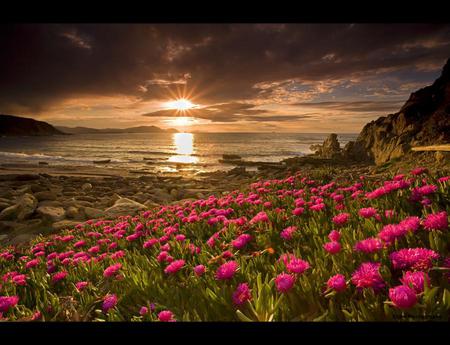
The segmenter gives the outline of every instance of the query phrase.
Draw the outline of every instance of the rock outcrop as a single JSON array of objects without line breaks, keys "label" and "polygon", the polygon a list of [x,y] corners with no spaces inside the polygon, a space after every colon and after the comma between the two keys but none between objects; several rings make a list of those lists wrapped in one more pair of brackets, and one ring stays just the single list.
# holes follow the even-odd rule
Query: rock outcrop
[{"label": "rock outcrop", "polygon": [[10,115],[0,115],[0,136],[42,136],[57,135],[61,135],[65,134],[46,122],[34,120],[35,119],[21,117]]},{"label": "rock outcrop", "polygon": [[314,151],[315,151],[315,154],[321,158],[334,159],[342,157],[342,150],[340,146],[340,144],[337,138],[337,134],[333,133],[327,137],[322,145],[313,145],[309,148]]},{"label": "rock outcrop", "polygon": [[410,151],[411,146],[450,143],[450,58],[443,69],[441,76],[431,85],[414,92],[399,112],[378,119],[367,124],[360,133],[356,141],[344,147],[344,156],[351,157],[358,160],[370,160],[380,165],[394,158],[401,157]]}]

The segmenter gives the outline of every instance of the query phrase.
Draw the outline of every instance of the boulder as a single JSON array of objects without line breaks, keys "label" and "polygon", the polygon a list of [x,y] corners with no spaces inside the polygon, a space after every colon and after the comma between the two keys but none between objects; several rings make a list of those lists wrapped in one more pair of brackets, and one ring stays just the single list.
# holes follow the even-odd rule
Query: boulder
[{"label": "boulder", "polygon": [[85,207],[84,206],[83,211],[87,219],[95,219],[100,218],[104,216],[104,211],[96,208],[90,207]]},{"label": "boulder", "polygon": [[0,233],[7,233],[11,232],[20,227],[21,227],[21,224],[13,221],[0,221]]},{"label": "boulder", "polygon": [[0,214],[0,220],[18,220],[20,221],[29,218],[34,212],[38,204],[37,200],[32,194],[26,193],[21,197],[15,205],[5,208]]},{"label": "boulder", "polygon": [[93,187],[91,183],[84,183],[81,187],[82,190],[86,192],[90,191],[94,188]]},{"label": "boulder", "polygon": [[148,208],[151,208],[160,206],[159,204],[150,199],[146,201],[145,201],[144,205]]},{"label": "boulder", "polygon": [[41,191],[34,194],[38,201],[51,200],[53,200],[52,201],[57,199],[57,197],[55,193],[51,191]]},{"label": "boulder", "polygon": [[61,207],[43,206],[41,206],[36,209],[36,211],[42,218],[43,219],[47,221],[56,222],[64,219],[66,215],[66,214],[65,210]]},{"label": "boulder", "polygon": [[127,198],[121,198],[116,201],[113,206],[105,210],[105,217],[110,218],[115,218],[119,216],[131,215],[135,215],[141,211],[147,210],[147,206]]},{"label": "boulder", "polygon": [[69,206],[66,210],[66,214],[67,218],[73,219],[78,218],[80,218],[81,214],[80,209],[74,206]]},{"label": "boulder", "polygon": [[12,205],[8,202],[4,202],[0,201],[0,211],[1,211],[10,206]]},{"label": "boulder", "polygon": [[81,222],[66,220],[61,220],[63,221],[56,222],[52,224],[52,229],[57,231],[67,229],[71,229],[73,228]]}]

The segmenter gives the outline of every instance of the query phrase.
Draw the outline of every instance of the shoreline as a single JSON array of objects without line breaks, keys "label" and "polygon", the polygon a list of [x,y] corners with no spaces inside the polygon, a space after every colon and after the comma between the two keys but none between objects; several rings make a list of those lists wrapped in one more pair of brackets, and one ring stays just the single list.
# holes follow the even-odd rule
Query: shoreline
[{"label": "shoreline", "polygon": [[125,214],[136,215],[145,210],[162,205],[176,204],[195,199],[204,199],[211,195],[219,196],[234,190],[243,190],[255,181],[263,179],[281,179],[298,171],[306,173],[319,179],[324,176],[346,177],[357,181],[362,174],[371,179],[376,179],[383,175],[396,173],[419,166],[428,166],[431,170],[439,168],[443,173],[447,164],[435,165],[434,155],[413,153],[401,161],[393,161],[391,165],[378,166],[371,164],[354,162],[343,159],[326,159],[313,155],[286,159],[277,164],[271,164],[255,171],[249,171],[244,167],[237,167],[227,171],[217,171],[192,174],[181,171],[175,173],[131,172],[124,169],[79,166],[17,165],[0,166],[0,246],[22,245],[40,234],[45,235],[58,232],[89,220],[104,219],[113,219]]}]

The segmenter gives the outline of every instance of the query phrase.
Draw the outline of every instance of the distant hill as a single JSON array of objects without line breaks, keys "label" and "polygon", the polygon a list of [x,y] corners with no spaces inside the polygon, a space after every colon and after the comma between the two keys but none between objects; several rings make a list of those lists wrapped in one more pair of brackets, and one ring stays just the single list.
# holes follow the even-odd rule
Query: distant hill
[{"label": "distant hill", "polygon": [[103,129],[97,129],[85,127],[71,127],[57,126],[56,128],[61,131],[65,133],[72,134],[100,134],[123,133],[174,133],[179,132],[175,129],[162,129],[158,127],[154,126],[141,126],[122,129],[109,128]]},{"label": "distant hill", "polygon": [[40,136],[61,135],[65,134],[51,125],[45,122],[36,120],[29,118],[22,117],[10,115],[0,115],[0,136]]}]

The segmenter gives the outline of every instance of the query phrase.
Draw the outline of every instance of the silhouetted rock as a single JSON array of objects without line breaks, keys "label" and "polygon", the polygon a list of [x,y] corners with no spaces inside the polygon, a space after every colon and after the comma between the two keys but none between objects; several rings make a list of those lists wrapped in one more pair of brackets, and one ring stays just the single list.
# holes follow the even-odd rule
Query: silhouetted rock
[{"label": "silhouetted rock", "polygon": [[311,150],[316,151],[315,153],[318,157],[332,159],[336,158],[341,157],[342,153],[342,151],[340,147],[340,143],[339,143],[337,138],[337,134],[333,133],[327,137],[322,145],[312,145],[310,148]]},{"label": "silhouetted rock", "polygon": [[0,115],[0,136],[42,136],[57,135],[61,135],[65,134],[46,122],[34,120],[35,119],[21,117],[10,115]]},{"label": "silhouetted rock", "polygon": [[450,58],[443,69],[441,76],[431,85],[414,92],[399,112],[378,119],[367,124],[360,133],[355,143],[345,150],[347,155],[358,157],[362,160],[366,159],[373,161],[377,164],[381,164],[395,158],[401,157],[408,152],[412,146],[432,145],[450,143]]}]

